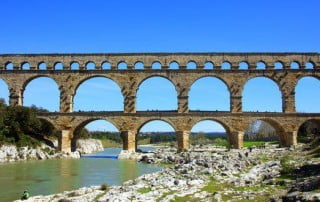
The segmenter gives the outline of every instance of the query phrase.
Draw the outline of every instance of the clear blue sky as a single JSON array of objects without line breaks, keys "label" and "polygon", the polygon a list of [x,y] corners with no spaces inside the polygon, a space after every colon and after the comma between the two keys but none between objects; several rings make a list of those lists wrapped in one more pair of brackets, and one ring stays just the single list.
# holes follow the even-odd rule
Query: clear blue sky
[{"label": "clear blue sky", "polygon": [[[59,0],[53,1],[27,0],[1,0],[0,5],[0,53],[64,53],[125,52],[238,52],[280,52],[284,51],[315,52],[320,52],[320,0],[286,1],[269,0],[265,1],[247,0],[243,1],[235,0],[216,1],[212,0],[204,1],[112,1]],[[122,99],[118,86],[110,80],[99,78],[85,82],[81,85],[75,98],[74,110],[123,110]],[[229,110],[229,96],[225,86],[218,79],[210,78],[205,78],[195,83],[190,92],[190,108],[206,110]],[[269,80],[262,78],[258,78],[248,83],[243,93],[244,104],[243,109],[247,111],[281,111],[281,97],[276,85]],[[164,79],[154,78],[143,83],[138,93],[137,110],[154,109],[177,109],[176,93],[171,83]],[[41,78],[30,83],[24,95],[24,102],[26,106],[33,104],[46,108],[52,111],[58,110],[58,91],[55,83],[49,79]],[[319,97],[320,87],[320,82],[311,78],[303,78],[296,89],[297,101],[296,107],[298,111],[309,112],[320,112]],[[224,129],[220,126],[206,122],[194,128],[198,131],[220,131]],[[146,125],[142,130],[147,131],[151,129],[161,131],[172,130],[168,125],[157,122]],[[111,130],[111,126],[102,121],[90,124],[89,128]],[[0,96],[7,99],[8,93],[5,84],[0,81]],[[38,86],[47,86],[46,90]]]}]

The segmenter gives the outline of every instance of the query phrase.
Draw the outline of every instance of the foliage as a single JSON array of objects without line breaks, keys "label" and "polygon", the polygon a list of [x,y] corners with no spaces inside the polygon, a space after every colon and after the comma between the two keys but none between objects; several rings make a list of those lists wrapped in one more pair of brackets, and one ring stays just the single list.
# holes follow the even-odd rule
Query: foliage
[{"label": "foliage", "polygon": [[141,194],[143,194],[147,193],[151,191],[151,188],[149,187],[144,187],[137,190],[137,192]]},{"label": "foliage", "polygon": [[294,172],[292,171],[295,169],[295,165],[293,160],[292,162],[292,157],[288,156],[283,157],[280,161],[280,163],[282,167],[281,174],[285,175],[289,175]]}]

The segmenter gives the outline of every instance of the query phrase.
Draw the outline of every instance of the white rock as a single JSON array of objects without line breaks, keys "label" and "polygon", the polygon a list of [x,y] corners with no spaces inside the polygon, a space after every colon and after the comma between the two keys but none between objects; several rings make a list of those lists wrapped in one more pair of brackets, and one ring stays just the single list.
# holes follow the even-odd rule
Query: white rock
[{"label": "white rock", "polygon": [[78,151],[82,154],[87,154],[102,151],[104,150],[103,146],[101,141],[97,139],[78,139],[76,143],[76,151]]}]

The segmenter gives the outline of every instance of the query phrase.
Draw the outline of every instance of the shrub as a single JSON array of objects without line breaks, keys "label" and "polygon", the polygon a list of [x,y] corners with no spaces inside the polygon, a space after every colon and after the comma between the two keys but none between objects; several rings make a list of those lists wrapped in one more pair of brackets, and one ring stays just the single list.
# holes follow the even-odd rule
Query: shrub
[{"label": "shrub", "polygon": [[103,184],[100,186],[100,190],[101,190],[105,191],[109,189],[108,185],[107,184]]}]

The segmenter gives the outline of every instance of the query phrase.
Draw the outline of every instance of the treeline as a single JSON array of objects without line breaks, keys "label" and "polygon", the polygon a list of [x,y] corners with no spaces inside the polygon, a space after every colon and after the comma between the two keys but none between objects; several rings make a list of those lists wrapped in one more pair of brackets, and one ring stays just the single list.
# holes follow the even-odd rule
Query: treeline
[{"label": "treeline", "polygon": [[41,142],[47,143],[52,145],[52,143],[46,139],[50,136],[57,137],[57,133],[52,125],[48,122],[44,120],[39,119],[35,116],[37,111],[46,111],[35,107],[35,106],[31,107],[15,106],[7,106],[4,102],[4,100],[0,99],[0,145],[7,144],[13,144],[19,147],[25,146],[34,147],[39,146]]}]

